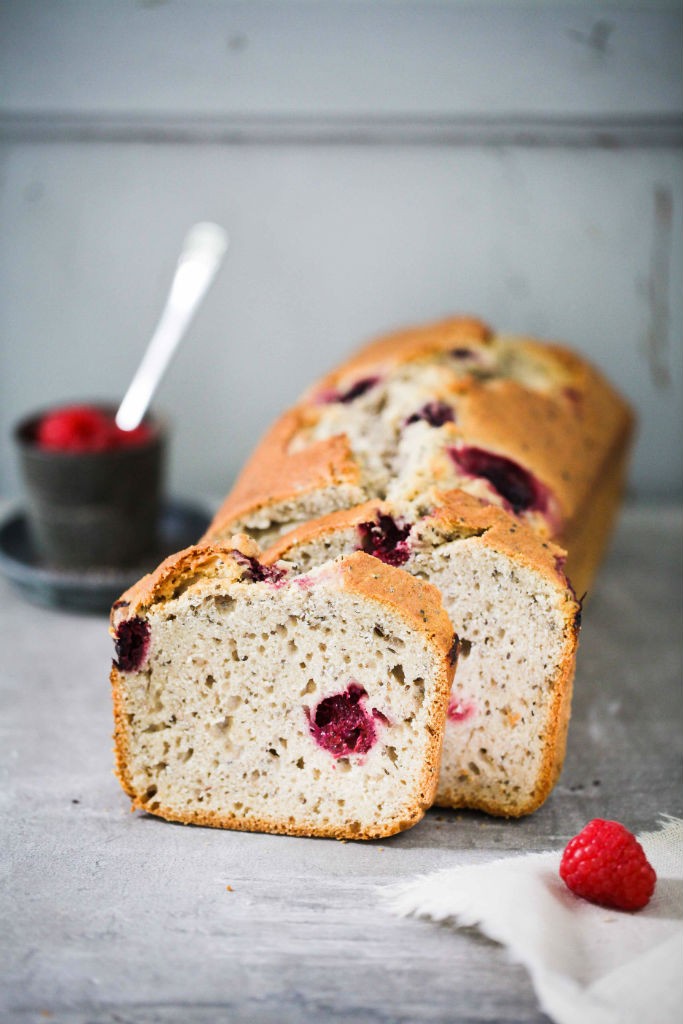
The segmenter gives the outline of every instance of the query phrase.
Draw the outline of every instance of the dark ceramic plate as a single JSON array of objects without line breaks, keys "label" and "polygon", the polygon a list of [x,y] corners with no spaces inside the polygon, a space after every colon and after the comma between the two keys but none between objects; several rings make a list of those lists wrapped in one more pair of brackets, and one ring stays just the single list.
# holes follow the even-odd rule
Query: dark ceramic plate
[{"label": "dark ceramic plate", "polygon": [[28,600],[40,605],[81,612],[108,613],[113,602],[134,582],[157,565],[168,555],[196,542],[208,526],[209,514],[190,505],[172,502],[167,504],[162,513],[159,532],[160,537],[158,549],[139,565],[123,569],[59,570],[44,564],[34,548],[25,515],[15,511],[0,524],[0,570]]}]

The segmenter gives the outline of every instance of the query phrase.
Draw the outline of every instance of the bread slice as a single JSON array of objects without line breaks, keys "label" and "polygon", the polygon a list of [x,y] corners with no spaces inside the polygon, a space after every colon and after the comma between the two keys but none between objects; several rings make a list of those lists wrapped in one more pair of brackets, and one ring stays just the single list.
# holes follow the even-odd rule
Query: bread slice
[{"label": "bread slice", "polygon": [[280,539],[263,557],[266,563],[284,560],[300,573],[341,554],[361,549],[437,586],[460,641],[460,656],[448,710],[437,801],[441,806],[478,808],[495,815],[519,816],[537,809],[549,794],[560,773],[564,756],[581,609],[563,571],[564,552],[504,511],[458,491],[432,495],[432,508],[420,517],[411,520],[411,507],[374,502],[303,526]]},{"label": "bread slice", "polygon": [[426,494],[435,486],[443,490],[458,488],[501,507],[569,550],[568,572],[579,594],[589,588],[617,510],[625,474],[633,417],[626,403],[590,363],[563,347],[534,340],[493,334],[482,322],[469,318],[457,318],[393,334],[374,342],[312,388],[295,407],[283,415],[256,450],[210,526],[205,540],[222,542],[234,532],[244,530],[265,546],[302,522],[373,499],[412,503],[419,515]]},{"label": "bread slice", "polygon": [[297,577],[276,565],[264,566],[257,560],[258,550],[246,537],[237,537],[227,546],[198,546],[173,556],[116,602],[111,617],[117,657],[112,669],[118,777],[136,807],[171,820],[235,829],[365,839],[389,835],[416,824],[433,800],[458,641],[435,588],[360,551]]}]

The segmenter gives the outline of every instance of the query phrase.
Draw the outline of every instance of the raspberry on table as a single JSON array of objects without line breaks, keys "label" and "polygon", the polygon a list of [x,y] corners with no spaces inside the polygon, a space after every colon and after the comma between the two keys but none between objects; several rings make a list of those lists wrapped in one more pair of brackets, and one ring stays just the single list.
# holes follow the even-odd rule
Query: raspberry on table
[{"label": "raspberry on table", "polygon": [[594,818],[569,842],[562,856],[559,871],[561,877],[571,891],[589,901],[610,908],[631,911],[643,908],[650,900],[656,884],[656,874],[636,837],[618,822]]}]

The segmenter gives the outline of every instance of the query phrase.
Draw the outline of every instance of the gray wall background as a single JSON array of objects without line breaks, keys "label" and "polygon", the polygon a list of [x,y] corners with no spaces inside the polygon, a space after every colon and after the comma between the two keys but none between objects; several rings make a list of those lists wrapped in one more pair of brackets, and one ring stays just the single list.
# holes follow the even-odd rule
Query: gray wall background
[{"label": "gray wall background", "polygon": [[680,495],[683,394],[681,5],[646,3],[269,3],[3,0],[0,11],[0,495],[16,496],[20,489],[8,434],[16,417],[49,403],[121,396],[157,320],[185,230],[197,219],[217,219],[232,236],[227,261],[160,390],[156,406],[174,421],[170,487],[176,495],[223,495],[260,432],[317,376],[365,339],[388,328],[458,312],[478,313],[499,328],[565,340],[599,364],[637,408],[641,425],[631,484],[644,497]]}]

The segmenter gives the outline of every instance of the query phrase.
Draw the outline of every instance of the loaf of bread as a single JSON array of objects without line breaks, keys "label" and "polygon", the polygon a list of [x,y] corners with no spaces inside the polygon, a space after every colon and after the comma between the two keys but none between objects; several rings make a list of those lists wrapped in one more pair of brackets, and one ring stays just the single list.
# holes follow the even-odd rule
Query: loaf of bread
[{"label": "loaf of bread", "polygon": [[115,713],[115,745],[119,779],[136,807],[171,820],[235,829],[365,839],[389,835],[416,823],[433,801],[458,641],[435,587],[360,551],[301,575],[258,560],[258,549],[244,536],[224,546],[197,546],[170,558],[116,602],[111,616],[117,656],[111,673]]},{"label": "loaf of bread", "polygon": [[304,522],[372,500],[413,504],[416,515],[430,506],[434,486],[443,491],[458,488],[501,507],[568,551],[567,571],[578,594],[588,590],[607,539],[621,495],[633,421],[629,408],[594,367],[565,348],[529,339],[498,336],[477,320],[458,318],[393,334],[375,341],[311,389],[300,402],[282,416],[263,439],[212,522],[205,540],[222,542],[236,532],[246,532],[264,546]]},{"label": "loaf of bread", "polygon": [[460,654],[447,716],[439,785],[435,802],[441,806],[476,808],[495,815],[518,816],[538,809],[550,792],[563,765],[581,608],[563,573],[564,552],[501,509],[456,491],[436,496],[433,507],[417,518],[411,518],[411,506],[377,502],[337,512],[302,526],[279,539],[263,557],[267,564],[287,564],[303,574],[335,557],[360,549],[437,586],[460,641]]},{"label": "loaf of bread", "polygon": [[[388,835],[417,822],[430,802],[515,817],[533,811],[545,800],[562,770],[583,592],[590,586],[619,503],[633,423],[630,410],[597,370],[565,348],[528,339],[498,337],[478,320],[459,318],[381,338],[315,386],[273,426],[253,455],[198,546],[171,558],[116,603],[111,620],[118,654],[112,673],[119,778],[136,806],[174,820],[234,828],[359,838]],[[452,690],[453,662],[461,650]]]}]

